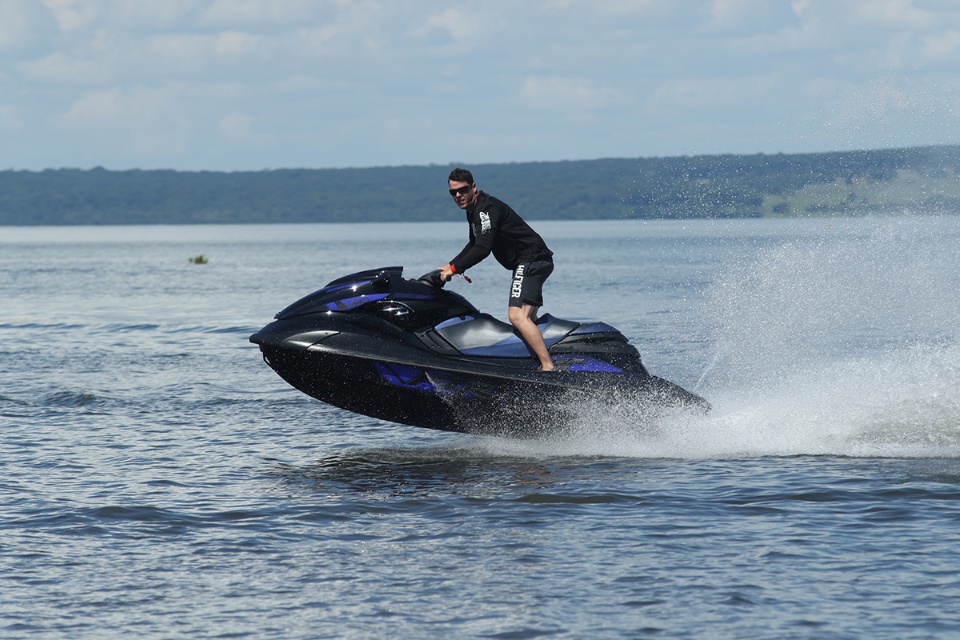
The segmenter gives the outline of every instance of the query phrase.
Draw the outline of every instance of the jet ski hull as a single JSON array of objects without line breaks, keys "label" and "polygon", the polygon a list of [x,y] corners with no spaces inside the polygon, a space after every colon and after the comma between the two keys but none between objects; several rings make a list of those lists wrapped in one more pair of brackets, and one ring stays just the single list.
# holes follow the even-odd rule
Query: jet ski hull
[{"label": "jet ski hull", "polygon": [[500,375],[453,367],[416,365],[377,358],[346,355],[328,350],[297,351],[276,347],[261,347],[264,359],[287,383],[313,398],[348,411],[391,422],[444,431],[516,437],[537,437],[560,431],[571,424],[578,409],[588,402],[627,401],[645,409],[647,415],[668,409],[702,405],[702,399],[663,379],[651,376],[612,380],[585,385],[573,372],[532,373],[523,377]]}]

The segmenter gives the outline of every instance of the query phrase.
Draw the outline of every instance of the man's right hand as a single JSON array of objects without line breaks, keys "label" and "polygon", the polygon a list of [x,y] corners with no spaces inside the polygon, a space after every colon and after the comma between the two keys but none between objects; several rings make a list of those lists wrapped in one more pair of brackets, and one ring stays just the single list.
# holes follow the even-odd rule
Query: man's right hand
[{"label": "man's right hand", "polygon": [[448,264],[448,265],[437,267],[440,271],[440,278],[442,282],[447,282],[453,277],[454,273],[452,266]]}]

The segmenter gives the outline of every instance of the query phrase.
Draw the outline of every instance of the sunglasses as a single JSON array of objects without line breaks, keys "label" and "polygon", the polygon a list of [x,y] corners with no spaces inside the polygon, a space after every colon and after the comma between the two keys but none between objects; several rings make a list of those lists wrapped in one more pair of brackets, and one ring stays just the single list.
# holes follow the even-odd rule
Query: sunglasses
[{"label": "sunglasses", "polygon": [[465,195],[469,193],[473,189],[473,185],[469,185],[454,189],[449,190],[450,195],[455,197],[458,195]]}]

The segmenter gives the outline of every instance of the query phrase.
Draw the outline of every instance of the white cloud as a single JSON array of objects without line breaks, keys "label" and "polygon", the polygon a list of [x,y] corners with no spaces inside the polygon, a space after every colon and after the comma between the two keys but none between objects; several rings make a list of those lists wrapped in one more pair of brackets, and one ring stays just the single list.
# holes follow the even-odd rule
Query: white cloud
[{"label": "white cloud", "polygon": [[843,37],[831,24],[814,19],[802,23],[798,26],[786,26],[774,32],[753,34],[743,37],[729,39],[729,47],[731,51],[740,51],[757,56],[776,56],[783,53],[800,52],[812,52],[832,50]]},{"label": "white cloud", "polygon": [[[878,139],[862,123],[839,136],[840,123],[854,123],[857,110],[882,114],[877,119],[908,144],[960,141],[956,112],[960,94],[960,4],[946,0],[684,0],[532,0],[525,2],[403,0],[0,0],[0,131],[0,167],[47,155],[46,167],[75,163],[138,166],[160,163],[188,168],[239,168],[268,165],[359,166],[477,160],[493,161],[709,152],[824,150],[855,147]],[[458,121],[471,122],[470,157],[448,137]],[[902,101],[923,86],[923,104]],[[911,109],[919,108],[936,128],[920,122]]]},{"label": "white cloud", "polygon": [[297,29],[288,42],[289,46],[294,54],[312,57],[330,57],[343,51],[337,45],[337,39],[343,40],[346,33],[342,27],[335,25],[324,25],[319,27],[308,27]]},{"label": "white cloud", "polygon": [[276,139],[272,136],[257,133],[254,129],[255,118],[247,114],[234,112],[225,116],[220,120],[218,128],[222,137],[233,144],[246,146],[261,147],[275,143]]},{"label": "white cloud", "polygon": [[[343,0],[336,2],[309,0],[216,0],[207,3],[198,18],[198,25],[218,28],[241,27],[254,27],[268,25],[294,25],[315,21],[331,4],[340,7],[348,3]],[[371,9],[377,8],[367,6]]]},{"label": "white cloud", "polygon": [[111,74],[109,67],[92,60],[77,59],[59,51],[37,60],[22,62],[17,66],[26,78],[33,81],[60,85],[100,85],[110,80]]},{"label": "white cloud", "polygon": [[70,106],[69,110],[60,118],[61,122],[72,127],[84,127],[92,125],[96,126],[113,123],[120,123],[126,120],[129,116],[138,111],[135,107],[135,102],[143,102],[133,100],[129,94],[118,88],[113,88],[107,90],[86,92]]},{"label": "white cloud", "polygon": [[[208,62],[211,54],[215,47],[216,37],[208,34],[180,33],[162,34],[146,38],[140,47],[134,48],[134,56],[144,49],[148,54],[149,64],[159,70],[167,71],[168,67],[181,72],[192,73],[209,66]],[[147,66],[147,60],[141,60],[140,65]]]},{"label": "white cloud", "polygon": [[935,17],[931,12],[913,6],[913,0],[857,0],[855,14],[857,21],[863,24],[899,29],[908,28],[921,28],[930,26],[934,23]]},{"label": "white cloud", "polygon": [[252,117],[248,115],[239,113],[230,113],[221,120],[219,126],[219,130],[224,137],[234,142],[242,141],[249,137],[253,121]]},{"label": "white cloud", "polygon": [[482,30],[482,26],[475,16],[469,16],[457,8],[448,8],[442,13],[428,15],[425,20],[411,31],[411,35],[419,39],[426,39],[438,33],[447,38],[455,44],[459,45],[470,44]]},{"label": "white cloud", "polygon": [[229,57],[242,57],[252,53],[256,50],[259,44],[264,40],[263,36],[240,32],[232,31],[218,34],[216,41],[215,49],[218,54]]},{"label": "white cloud", "polygon": [[582,9],[594,15],[614,16],[618,18],[641,15],[646,16],[656,13],[668,12],[677,5],[674,0],[605,0],[601,3],[594,0],[545,0],[542,4],[545,13],[554,12],[566,12],[572,9]]},{"label": "white cloud", "polygon": [[945,32],[932,34],[925,37],[922,43],[922,51],[929,58],[940,61],[946,61],[955,64],[957,55],[960,54],[960,31],[956,30],[950,30]]},{"label": "white cloud", "polygon": [[127,89],[114,88],[83,93],[58,120],[61,131],[79,133],[84,139],[95,135],[105,146],[116,145],[123,151],[141,153],[150,156],[184,152],[189,143],[189,118],[184,115],[180,87],[166,86],[161,88],[135,87]]},{"label": "white cloud", "polygon": [[98,17],[99,10],[104,4],[96,0],[41,0],[55,18],[61,30],[67,32],[77,31],[88,26]]},{"label": "white cloud", "polygon": [[0,132],[15,133],[23,130],[25,125],[20,109],[15,106],[9,105],[0,105]]},{"label": "white cloud", "polygon": [[769,7],[776,5],[766,0],[713,0],[710,10],[713,22],[716,26],[741,28],[745,24],[752,23],[757,17],[768,13]]},{"label": "white cloud", "polygon": [[0,5],[0,51],[17,48],[30,40],[35,22],[34,7],[26,0],[4,0]]},{"label": "white cloud", "polygon": [[771,77],[714,77],[710,78],[695,78],[672,81],[656,89],[653,94],[653,100],[656,108],[669,110],[682,109],[703,109],[710,110],[731,105],[755,104],[777,87],[777,81]]},{"label": "white cloud", "polygon": [[617,100],[619,94],[616,90],[603,86],[588,78],[577,78],[558,76],[542,76],[538,77],[527,77],[520,91],[520,98],[528,107],[539,110],[570,111],[580,111],[600,109],[611,104]]}]

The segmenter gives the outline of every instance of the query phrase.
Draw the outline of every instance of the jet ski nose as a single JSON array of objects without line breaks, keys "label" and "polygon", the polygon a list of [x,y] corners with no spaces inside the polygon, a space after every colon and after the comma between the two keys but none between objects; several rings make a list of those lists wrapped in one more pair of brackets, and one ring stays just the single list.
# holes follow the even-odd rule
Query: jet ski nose
[{"label": "jet ski nose", "polygon": [[262,347],[279,347],[296,350],[305,350],[325,339],[341,333],[335,330],[317,329],[310,326],[301,326],[300,322],[292,326],[282,321],[278,321],[269,324],[249,337],[249,341]]}]

